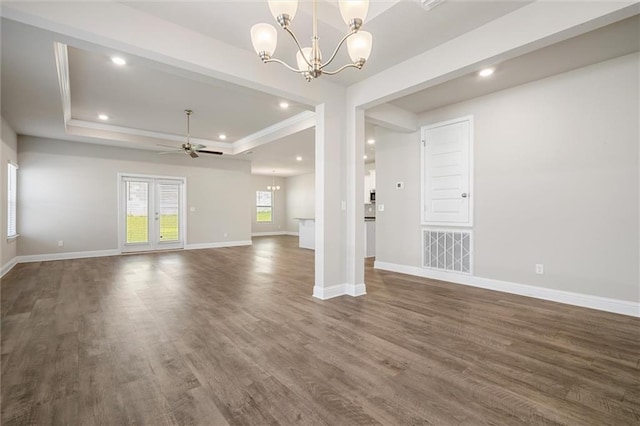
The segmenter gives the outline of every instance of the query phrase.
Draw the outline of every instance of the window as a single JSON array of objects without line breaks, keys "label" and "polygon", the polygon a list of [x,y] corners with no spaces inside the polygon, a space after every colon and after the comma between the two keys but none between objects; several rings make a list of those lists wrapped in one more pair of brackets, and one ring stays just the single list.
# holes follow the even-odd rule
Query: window
[{"label": "window", "polygon": [[273,217],[272,204],[272,192],[268,191],[256,191],[256,222],[272,222]]},{"label": "window", "polygon": [[11,238],[17,236],[16,216],[17,198],[16,194],[17,190],[17,165],[10,163],[8,165],[8,197],[7,228],[7,237]]}]

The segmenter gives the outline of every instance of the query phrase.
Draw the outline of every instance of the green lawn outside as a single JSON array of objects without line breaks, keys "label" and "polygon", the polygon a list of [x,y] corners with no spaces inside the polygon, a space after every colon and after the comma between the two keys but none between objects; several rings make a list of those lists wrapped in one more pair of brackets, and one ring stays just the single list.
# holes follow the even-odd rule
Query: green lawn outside
[{"label": "green lawn outside", "polygon": [[[143,243],[148,241],[148,218],[145,216],[139,216],[127,215],[127,243]],[[178,215],[160,215],[160,241],[175,241],[179,239]]]},{"label": "green lawn outside", "polygon": [[257,222],[271,222],[272,220],[272,213],[271,208],[258,208],[257,211],[257,219],[256,217]]}]

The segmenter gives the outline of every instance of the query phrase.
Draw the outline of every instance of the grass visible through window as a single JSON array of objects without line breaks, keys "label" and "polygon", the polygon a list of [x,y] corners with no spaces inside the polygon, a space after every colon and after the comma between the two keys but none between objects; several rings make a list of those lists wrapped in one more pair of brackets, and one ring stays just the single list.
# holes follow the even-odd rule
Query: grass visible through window
[{"label": "grass visible through window", "polygon": [[[144,243],[149,241],[148,230],[148,216],[140,216],[128,215],[126,227],[127,233],[127,243]],[[179,240],[179,230],[178,215],[160,215],[160,241],[175,241]]]}]

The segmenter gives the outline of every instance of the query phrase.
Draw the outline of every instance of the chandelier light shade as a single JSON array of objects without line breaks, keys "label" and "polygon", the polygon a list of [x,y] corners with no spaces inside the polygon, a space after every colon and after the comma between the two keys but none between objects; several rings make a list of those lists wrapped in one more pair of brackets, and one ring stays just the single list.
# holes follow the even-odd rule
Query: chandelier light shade
[{"label": "chandelier light shade", "polygon": [[339,8],[342,16],[346,24],[351,27],[355,20],[360,20],[360,27],[365,20],[368,13],[369,4],[369,0],[339,0]]},{"label": "chandelier light shade", "polygon": [[277,46],[277,32],[274,26],[264,23],[255,24],[251,29],[251,37],[253,46],[257,53],[262,56],[263,55],[270,57],[274,53]]},{"label": "chandelier light shade", "polygon": [[278,22],[280,16],[284,16],[287,21],[287,26],[294,18],[297,10],[298,4],[298,0],[268,0],[268,5],[271,12],[274,18]]},{"label": "chandelier light shade", "polygon": [[361,60],[366,61],[370,54],[372,46],[372,37],[371,33],[364,31],[360,31],[352,37],[347,40],[347,47],[350,58],[356,63]]},{"label": "chandelier light shade", "polygon": [[[274,62],[282,64],[291,71],[302,74],[308,82],[323,74],[334,75],[347,68],[354,68],[361,69],[369,58],[372,47],[372,34],[360,30],[368,13],[369,0],[339,0],[338,3],[341,14],[348,28],[348,32],[340,41],[327,61],[323,63],[317,30],[317,0],[313,0],[313,8],[312,25],[313,35],[311,41],[311,47],[302,47],[298,39],[289,27],[297,11],[298,0],[268,0],[268,8],[281,28],[291,36],[298,49],[296,56],[296,68],[279,59],[273,57],[277,44],[277,31],[272,25],[264,23],[254,25],[251,29],[251,38],[254,49],[264,63]],[[332,71],[324,69],[335,59],[338,52],[346,40],[347,48],[352,62]]]}]

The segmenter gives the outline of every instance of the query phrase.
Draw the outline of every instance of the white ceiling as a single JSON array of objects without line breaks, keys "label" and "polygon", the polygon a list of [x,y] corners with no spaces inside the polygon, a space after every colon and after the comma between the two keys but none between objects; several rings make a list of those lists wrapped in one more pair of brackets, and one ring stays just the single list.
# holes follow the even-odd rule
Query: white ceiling
[{"label": "white ceiling", "polygon": [[494,74],[487,78],[481,77],[475,72],[413,94],[394,100],[391,104],[417,114],[447,105],[470,99],[581,67],[639,51],[640,47],[640,14],[585,34],[564,41],[505,62],[496,64],[490,63],[484,65],[495,69]]},{"label": "white ceiling", "polygon": [[[480,0],[446,1],[430,11],[423,8],[419,0],[374,0],[362,29],[373,33],[373,47],[370,59],[361,71],[350,69],[330,78],[340,84],[348,86],[425,51],[522,7],[531,1],[518,0],[484,1]],[[249,31],[252,25],[261,22],[270,23],[278,28],[278,45],[274,56],[295,66],[296,45],[285,32],[281,30],[271,15],[266,0],[235,1],[180,2],[166,1],[123,2],[132,7],[242,49],[253,52]],[[346,32],[347,28],[341,17],[336,1],[325,0],[318,3],[318,34],[323,55],[326,59]],[[291,28],[303,46],[309,46],[311,41],[312,3],[308,1],[301,1]],[[334,62],[339,65],[350,62],[344,46]],[[281,65],[269,64],[264,66],[277,67]]]},{"label": "white ceiling", "polygon": [[[264,144],[248,144],[246,149],[230,149],[233,143],[245,142],[300,116],[314,107],[293,102],[287,111],[277,107],[282,98],[171,65],[169,61],[154,61],[130,54],[125,56],[129,64],[122,68],[115,67],[108,58],[121,52],[85,40],[72,38],[3,18],[1,24],[2,115],[19,134],[144,149],[158,150],[157,143],[179,146],[185,131],[184,108],[193,109],[191,136],[240,160],[251,161],[253,173],[286,176],[312,172],[314,168],[314,130],[308,127]],[[522,1],[447,1],[427,12],[417,0],[372,1],[369,18],[364,28],[374,34],[374,46],[371,58],[362,71],[348,70],[336,76],[321,77],[346,87],[513,11],[530,2]],[[492,79],[480,82],[474,73],[390,102],[395,106],[416,113],[487,93],[637,50],[638,17],[622,22],[615,28],[606,28],[512,60],[495,66],[497,71]],[[144,13],[241,49],[254,56],[248,31],[255,22],[273,22],[265,0],[197,1],[120,2],[123,12]],[[325,58],[346,30],[334,1],[320,0],[319,5],[319,32]],[[83,132],[71,132],[65,125],[64,98],[61,94],[53,42],[68,44],[69,111],[73,122],[83,123]],[[292,27],[303,43],[310,38],[311,3],[303,0]],[[281,30],[276,56],[293,62],[293,44]],[[375,145],[365,145],[366,162],[375,161]],[[257,66],[284,73],[278,64],[260,64],[256,55]],[[105,124],[97,119],[98,113],[107,113],[111,119]],[[369,123],[365,129],[366,139],[374,134],[374,127]],[[335,61],[341,64],[348,58],[342,51]],[[82,2],[83,14],[94,4]],[[223,131],[229,137],[221,142],[217,135]],[[153,37],[153,28],[148,28],[148,36]],[[303,161],[295,161],[297,155],[303,156]],[[138,137],[142,132],[153,137]],[[291,79],[302,78],[290,73]]]}]

